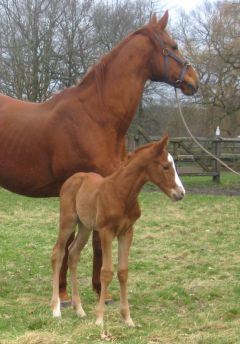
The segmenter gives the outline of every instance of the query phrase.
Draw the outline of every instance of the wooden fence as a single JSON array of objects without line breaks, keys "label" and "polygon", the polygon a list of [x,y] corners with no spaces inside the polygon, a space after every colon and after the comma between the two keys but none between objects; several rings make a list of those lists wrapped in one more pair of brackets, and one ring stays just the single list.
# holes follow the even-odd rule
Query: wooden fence
[{"label": "wooden fence", "polygon": [[[224,168],[222,168],[220,163],[202,151],[202,149],[194,143],[192,139],[188,137],[178,137],[174,138],[170,138],[169,151],[173,156],[178,172],[181,176],[185,175],[190,176],[211,176],[215,182],[219,182],[221,173]],[[196,139],[207,149],[230,166],[239,169],[240,167],[240,138],[231,138],[215,137],[211,138],[199,137]],[[142,130],[139,130],[136,135],[128,135],[128,148],[130,152],[139,146],[148,142],[158,141],[161,138],[157,136],[146,136]]]}]

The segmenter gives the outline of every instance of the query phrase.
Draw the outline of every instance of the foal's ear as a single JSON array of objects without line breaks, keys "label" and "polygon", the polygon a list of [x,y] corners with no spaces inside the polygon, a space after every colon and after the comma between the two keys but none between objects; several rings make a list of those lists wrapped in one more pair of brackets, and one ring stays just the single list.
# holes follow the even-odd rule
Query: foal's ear
[{"label": "foal's ear", "polygon": [[156,142],[155,151],[158,155],[161,154],[167,145],[168,144],[169,136],[168,134],[165,134],[162,138],[157,144]]},{"label": "foal's ear", "polygon": [[159,19],[158,24],[161,28],[163,31],[166,27],[168,22],[169,14],[167,9],[164,14],[160,20]]}]

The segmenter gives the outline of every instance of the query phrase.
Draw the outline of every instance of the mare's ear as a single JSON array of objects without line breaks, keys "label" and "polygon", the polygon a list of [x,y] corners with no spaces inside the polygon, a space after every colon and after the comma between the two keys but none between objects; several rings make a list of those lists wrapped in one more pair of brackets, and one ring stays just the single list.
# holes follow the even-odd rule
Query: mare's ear
[{"label": "mare's ear", "polygon": [[167,9],[164,14],[160,20],[159,19],[158,24],[163,31],[166,27],[168,22],[169,14]]},{"label": "mare's ear", "polygon": [[150,20],[149,19],[149,24],[157,24],[157,17],[155,13],[153,15],[152,13]]},{"label": "mare's ear", "polygon": [[155,149],[155,151],[158,155],[161,154],[167,145],[168,144],[169,136],[168,134],[165,134],[159,142],[155,144],[154,151]]}]

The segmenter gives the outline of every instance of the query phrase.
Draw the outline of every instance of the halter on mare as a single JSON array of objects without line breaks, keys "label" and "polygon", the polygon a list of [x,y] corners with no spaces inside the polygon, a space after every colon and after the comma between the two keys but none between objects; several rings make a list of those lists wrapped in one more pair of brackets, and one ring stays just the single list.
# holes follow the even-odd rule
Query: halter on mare
[{"label": "halter on mare", "polygon": [[[164,45],[164,43],[159,37],[158,33],[153,30],[153,32],[154,36],[162,49],[162,52],[164,60],[164,81],[178,89],[181,85],[188,68],[189,67],[191,66],[190,62],[186,60],[181,58],[175,54]],[[178,63],[183,66],[178,79],[174,82],[171,82],[168,77],[169,71],[169,57],[173,58]]]}]

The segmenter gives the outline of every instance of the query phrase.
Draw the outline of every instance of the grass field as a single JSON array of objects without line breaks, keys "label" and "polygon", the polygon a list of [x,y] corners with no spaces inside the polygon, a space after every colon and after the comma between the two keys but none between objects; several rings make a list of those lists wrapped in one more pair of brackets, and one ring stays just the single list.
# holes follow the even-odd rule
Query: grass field
[{"label": "grass field", "polygon": [[[30,344],[93,343],[149,343],[220,344],[240,343],[240,197],[236,196],[187,195],[182,202],[174,203],[158,192],[142,192],[140,198],[142,209],[142,216],[135,228],[135,235],[130,254],[129,295],[132,317],[136,325],[135,329],[123,326],[118,310],[119,298],[119,289],[116,276],[111,286],[115,302],[107,307],[104,331],[94,325],[96,298],[91,289],[92,250],[90,242],[84,250],[79,267],[79,279],[84,308],[87,314],[86,319],[78,319],[72,309],[64,309],[61,320],[52,318],[49,303],[51,296],[51,277],[50,254],[57,235],[58,213],[58,199],[35,199],[20,197],[0,188],[0,343]],[[237,179],[230,181],[226,178],[226,185],[240,183]],[[185,182],[191,185],[196,182],[186,178]],[[201,180],[202,185],[209,184]],[[116,254],[116,243],[113,250]]]}]

